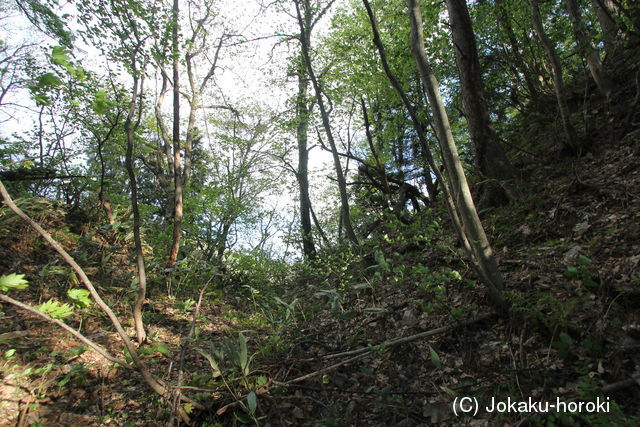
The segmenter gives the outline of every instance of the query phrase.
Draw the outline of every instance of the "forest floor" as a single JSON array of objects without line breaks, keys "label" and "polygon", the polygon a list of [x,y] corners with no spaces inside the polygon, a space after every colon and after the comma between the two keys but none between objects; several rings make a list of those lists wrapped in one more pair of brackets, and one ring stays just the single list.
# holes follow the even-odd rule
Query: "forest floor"
[{"label": "forest floor", "polygon": [[[640,372],[640,133],[636,131],[620,141],[601,142],[595,151],[579,158],[528,164],[519,187],[519,196],[513,204],[482,215],[497,254],[514,308],[509,316],[496,314],[469,266],[463,261],[446,227],[425,216],[420,226],[433,232],[411,242],[414,234],[389,228],[384,245],[369,246],[369,262],[324,260],[316,268],[283,275],[285,291],[277,295],[250,285],[216,284],[218,275],[200,279],[188,286],[176,279],[173,298],[165,295],[163,281],[154,284],[144,313],[151,342],[144,346],[143,357],[157,376],[176,382],[181,343],[186,342],[184,393],[206,405],[206,410],[193,412],[201,425],[232,425],[244,422],[265,425],[497,425],[529,420],[617,425],[639,422],[640,385],[627,380]],[[0,425],[164,425],[169,417],[168,405],[146,387],[140,378],[112,365],[53,325],[4,304],[0,324]],[[118,241],[110,231],[79,234],[70,231],[63,210],[45,201],[23,206],[61,241],[88,271],[123,320],[130,318],[131,289],[121,283],[132,283],[124,238]],[[34,305],[64,294],[78,282],[48,246],[3,208],[1,218],[2,273],[17,272],[26,274],[32,285],[14,296]],[[454,399],[466,396],[477,397],[483,406],[495,398],[521,401],[592,400],[604,393],[611,399],[609,413],[564,415],[498,414],[480,410],[477,415],[456,417],[451,409]],[[122,354],[122,343],[99,310],[89,306],[66,321],[116,354]],[[195,338],[184,340],[191,325],[199,288],[209,283],[198,317]],[[244,375],[231,355],[242,353],[242,337],[246,337],[248,355]],[[216,355],[223,376],[215,377],[205,354]],[[257,410],[251,412],[247,391],[256,390]],[[428,337],[415,335],[450,325],[454,326]],[[414,337],[400,344],[392,341],[404,337]]]}]

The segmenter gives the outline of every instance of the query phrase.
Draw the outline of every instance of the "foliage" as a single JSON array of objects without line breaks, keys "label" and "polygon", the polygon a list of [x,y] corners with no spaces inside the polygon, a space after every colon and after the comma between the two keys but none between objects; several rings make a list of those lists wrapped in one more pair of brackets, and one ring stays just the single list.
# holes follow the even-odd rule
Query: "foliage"
[{"label": "foliage", "polygon": [[72,306],[67,303],[60,303],[54,300],[50,300],[37,306],[35,308],[57,320],[62,320],[72,315],[73,314],[73,310]]},{"label": "foliage", "polygon": [[28,287],[28,281],[24,279],[25,274],[18,274],[12,273],[12,274],[0,276],[0,291],[5,292],[12,290],[17,290],[24,289]]}]

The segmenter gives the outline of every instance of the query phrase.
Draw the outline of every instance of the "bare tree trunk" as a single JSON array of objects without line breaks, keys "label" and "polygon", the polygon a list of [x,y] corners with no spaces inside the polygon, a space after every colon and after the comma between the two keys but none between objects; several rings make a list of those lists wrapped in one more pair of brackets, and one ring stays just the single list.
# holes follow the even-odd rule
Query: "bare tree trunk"
[{"label": "bare tree trunk", "polygon": [[612,83],[607,75],[599,56],[599,50],[593,45],[593,41],[589,39],[587,29],[583,22],[578,6],[575,0],[566,0],[566,4],[567,10],[571,18],[575,37],[579,48],[583,57],[586,61],[592,76],[600,92],[604,95],[607,100],[610,100],[612,93]]},{"label": "bare tree trunk", "polygon": [[169,255],[168,268],[172,268],[177,259],[180,244],[182,229],[183,207],[183,183],[180,165],[181,161],[180,132],[180,99],[179,66],[178,26],[179,8],[179,0],[174,0],[172,9],[173,19],[172,37],[173,73],[173,129],[172,138],[173,148],[174,184],[175,194],[174,203],[173,226],[172,243]]},{"label": "bare tree trunk", "polygon": [[352,225],[345,177],[342,169],[327,110],[324,103],[322,90],[314,72],[309,51],[310,47],[311,7],[308,0],[294,0],[301,34],[300,35],[301,47],[308,74],[312,82],[316,96],[316,101],[320,110],[324,129],[331,149],[335,168],[341,203],[341,222],[344,227],[346,236],[355,247],[359,247],[359,242]]},{"label": "bare tree trunk", "polygon": [[510,198],[504,186],[500,181],[511,179],[515,177],[515,171],[498,139],[490,121],[484,91],[484,86],[472,23],[466,4],[466,0],[446,0],[452,37],[458,70],[461,82],[463,103],[468,126],[475,150],[475,160],[477,169],[483,177],[488,180],[481,185],[482,201],[489,206],[501,206],[509,203]]},{"label": "bare tree trunk", "polygon": [[310,202],[308,172],[308,131],[310,110],[308,106],[307,93],[308,83],[302,58],[299,58],[298,71],[298,92],[296,100],[296,106],[297,126],[296,133],[298,149],[298,169],[296,174],[300,193],[300,218],[302,235],[303,253],[305,259],[313,259],[317,256],[313,238],[310,211]]},{"label": "bare tree trunk", "polygon": [[570,119],[570,110],[567,101],[567,96],[562,74],[562,68],[560,60],[554,45],[547,35],[544,29],[541,18],[538,4],[538,0],[530,0],[532,16],[532,20],[536,33],[546,52],[551,66],[555,92],[562,123],[566,138],[562,145],[567,150],[576,156],[580,151],[580,145],[574,128]]},{"label": "bare tree trunk", "polygon": [[369,118],[368,113],[364,99],[361,97],[361,106],[365,129],[365,133],[371,153],[374,158],[378,172],[378,173],[382,180],[383,191],[387,207],[391,208],[389,197],[391,192],[385,168],[378,154],[373,141],[373,137],[371,133]]},{"label": "bare tree trunk", "polygon": [[136,301],[133,308],[133,318],[137,339],[140,344],[145,341],[146,337],[142,315],[142,309],[146,296],[146,275],[140,228],[141,224],[137,193],[137,184],[135,172],[134,158],[133,154],[135,145],[135,134],[140,122],[140,114],[136,120],[137,99],[142,96],[142,82],[134,66],[132,97],[126,120],[124,126],[127,137],[126,164],[126,168],[129,176],[131,195],[131,201],[133,217],[133,229],[136,258],[136,262],[138,274],[138,292]]},{"label": "bare tree trunk", "polygon": [[502,307],[505,303],[502,295],[503,285],[503,279],[498,267],[491,247],[477,213],[452,134],[446,111],[440,95],[437,81],[431,70],[424,48],[424,43],[422,17],[418,0],[407,0],[411,29],[411,38],[412,50],[432,111],[442,153],[451,180],[454,199],[460,214],[464,233],[468,238],[481,278],[487,287],[490,295],[495,304]]}]

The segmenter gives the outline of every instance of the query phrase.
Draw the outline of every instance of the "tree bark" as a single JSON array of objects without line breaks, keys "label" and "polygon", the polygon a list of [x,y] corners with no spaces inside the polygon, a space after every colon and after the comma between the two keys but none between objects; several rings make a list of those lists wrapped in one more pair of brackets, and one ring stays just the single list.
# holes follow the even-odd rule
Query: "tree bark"
[{"label": "tree bark", "polygon": [[133,229],[137,268],[138,274],[138,292],[136,301],[133,308],[133,317],[138,343],[140,344],[144,342],[146,337],[142,315],[142,309],[146,296],[146,275],[140,228],[141,224],[137,193],[137,185],[133,152],[135,147],[135,133],[140,121],[135,120],[138,96],[142,96],[142,87],[141,78],[137,75],[137,71],[134,66],[132,97],[124,126],[127,137],[126,161],[125,161],[130,183],[131,199],[133,218]]},{"label": "tree bark", "polygon": [[316,249],[314,244],[310,211],[310,202],[308,172],[308,131],[310,110],[308,106],[307,94],[308,84],[302,58],[299,58],[297,74],[298,80],[298,93],[296,99],[296,115],[297,123],[296,134],[298,149],[298,167],[296,175],[299,186],[300,198],[300,216],[303,250],[303,254],[306,259],[313,260],[316,256]]},{"label": "tree bark", "polygon": [[[434,160],[428,145],[426,145],[426,137],[415,110],[391,69],[386,58],[386,53],[378,32],[376,22],[368,0],[362,0],[368,13],[374,37],[374,44],[377,46],[381,61],[386,74],[393,87],[401,98],[412,120],[415,129],[421,142],[424,141],[424,154],[437,179],[441,184],[447,208],[457,234],[465,252],[480,277],[487,283],[485,278],[486,274],[480,269],[479,262],[474,261],[475,256],[466,232],[451,191],[440,170]],[[490,292],[494,300],[498,305],[502,306],[504,301],[500,293],[492,293],[490,287]]]},{"label": "tree bark", "polygon": [[576,0],[566,0],[566,7],[572,21],[572,25],[577,43],[583,57],[586,61],[592,76],[600,92],[604,95],[607,100],[610,100],[612,93],[612,83],[607,74],[600,59],[598,49],[593,45],[593,41],[589,39],[587,29],[583,22]]},{"label": "tree bark", "polygon": [[574,128],[570,119],[570,110],[567,101],[567,96],[562,74],[562,68],[560,60],[554,45],[545,32],[540,13],[538,4],[538,0],[530,0],[532,20],[534,28],[540,41],[546,52],[551,66],[555,92],[566,140],[562,141],[562,148],[567,151],[575,155],[579,154],[581,148]]},{"label": "tree bark", "polygon": [[172,243],[169,255],[168,268],[172,268],[177,259],[179,250],[182,231],[183,207],[183,183],[180,165],[181,161],[180,132],[180,99],[179,66],[178,26],[179,10],[179,0],[174,0],[172,9],[173,19],[172,37],[173,73],[173,124],[172,141],[173,147],[174,187],[175,191],[174,196],[173,229],[172,238]]},{"label": "tree bark", "polygon": [[478,53],[470,15],[465,0],[446,0],[457,66],[461,83],[463,104],[470,135],[474,145],[476,168],[486,180],[480,187],[483,203],[489,206],[499,206],[508,204],[510,199],[502,181],[514,178],[515,172],[490,122],[489,113],[484,92],[484,86]]},{"label": "tree bark", "polygon": [[596,13],[600,27],[601,27],[605,52],[606,50],[607,55],[611,55],[612,51],[615,46],[618,31],[618,27],[613,17],[615,14],[615,6],[613,5],[611,0],[591,0],[592,6]]},{"label": "tree bark", "polygon": [[359,242],[352,225],[347,191],[346,180],[343,172],[331,126],[329,116],[324,103],[322,89],[316,76],[312,65],[310,53],[310,33],[312,17],[311,12],[311,7],[308,0],[294,0],[300,29],[300,39],[303,56],[309,77],[312,82],[321,116],[323,125],[332,153],[335,168],[341,203],[341,221],[348,239],[354,247],[359,247]]},{"label": "tree bark", "polygon": [[[162,86],[155,104],[155,111],[156,121],[160,138],[156,154],[156,160],[158,164],[158,181],[165,191],[167,195],[166,204],[164,208],[164,217],[167,222],[173,223],[173,214],[175,202],[175,196],[173,173],[174,169],[173,162],[172,144],[169,136],[169,132],[162,116],[162,108],[168,87],[168,82],[169,78],[164,69],[161,70],[162,78]],[[166,160],[167,166],[166,170],[163,166],[163,156]]]},{"label": "tree bark", "polygon": [[431,70],[424,47],[422,16],[418,0],[407,0],[411,30],[411,38],[412,50],[432,111],[434,122],[445,164],[451,180],[453,196],[459,211],[464,233],[468,238],[481,278],[487,287],[490,295],[496,305],[504,307],[505,303],[502,291],[504,287],[502,276],[500,272],[491,247],[477,213],[452,134],[447,114],[439,90],[437,81]]}]

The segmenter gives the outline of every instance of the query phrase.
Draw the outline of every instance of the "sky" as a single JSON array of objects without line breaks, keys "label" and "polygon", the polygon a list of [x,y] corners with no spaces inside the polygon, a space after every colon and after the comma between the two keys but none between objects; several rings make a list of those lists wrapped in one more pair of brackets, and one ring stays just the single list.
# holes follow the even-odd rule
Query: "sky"
[{"label": "sky", "polygon": [[[293,78],[287,78],[286,73],[288,59],[298,48],[296,44],[283,42],[283,34],[295,33],[299,27],[293,18],[281,13],[273,6],[264,9],[259,0],[249,0],[241,2],[229,0],[219,0],[220,21],[226,22],[226,31],[242,35],[234,39],[248,41],[228,48],[222,53],[220,70],[216,74],[212,92],[216,94],[217,100],[236,106],[257,106],[267,114],[285,111],[287,103],[295,94],[297,83]],[[14,133],[23,134],[33,130],[37,123],[38,110],[29,92],[24,89],[8,95],[4,102],[14,102],[27,108],[10,108],[4,104],[0,110],[10,111],[12,118],[0,117],[0,137],[10,139]],[[17,10],[0,21],[0,28],[9,44],[17,45],[25,41],[35,41],[34,51],[46,64],[46,56],[57,43],[34,28]],[[326,190],[326,175],[333,175],[333,166],[330,154],[317,147],[310,152],[310,174],[315,196]],[[84,68],[104,74],[106,63],[100,52],[93,47],[83,44],[81,38],[76,38],[74,54],[75,58]],[[278,190],[266,198],[266,205],[277,206],[285,216],[292,216],[286,211],[293,210],[295,192],[285,192]],[[328,31],[330,18],[329,14],[314,34],[317,40],[318,34]],[[318,213],[330,206],[323,206],[317,196],[314,202]],[[67,22],[72,31],[77,31],[80,27],[69,18]],[[63,9],[64,13],[74,14],[71,4],[66,4]],[[126,86],[130,85],[130,79],[122,75],[122,83]],[[158,87],[157,82],[147,84],[148,88]],[[186,111],[187,105],[183,102],[182,111]],[[186,10],[186,1],[180,7]],[[170,99],[165,106],[170,107]],[[291,161],[295,165],[295,155]]]}]

